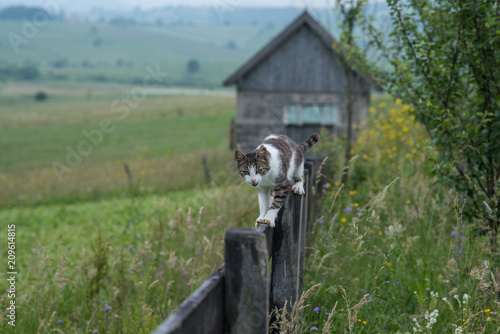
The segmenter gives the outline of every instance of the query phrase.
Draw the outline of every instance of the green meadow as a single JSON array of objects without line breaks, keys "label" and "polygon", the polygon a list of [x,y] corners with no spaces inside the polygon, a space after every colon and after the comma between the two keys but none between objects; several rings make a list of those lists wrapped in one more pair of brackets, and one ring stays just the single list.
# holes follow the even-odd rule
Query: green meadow
[{"label": "green meadow", "polygon": [[[0,21],[0,206],[2,271],[17,271],[14,296],[6,293],[11,286],[2,274],[0,282],[0,333],[147,333],[152,331],[224,261],[224,232],[231,227],[252,227],[258,214],[257,195],[237,174],[229,144],[230,123],[236,112],[236,95],[233,88],[221,88],[221,82],[284,27],[256,23],[250,26],[211,26],[81,22],[48,22],[24,42],[13,47],[7,33],[22,34],[23,22]],[[464,197],[436,181],[431,160],[439,158],[424,127],[416,122],[411,108],[387,95],[373,95],[367,119],[360,124],[348,168],[349,180],[341,185],[345,139],[323,131],[314,151],[326,157],[326,184],[320,184],[322,205],[313,221],[307,249],[304,293],[297,303],[277,312],[277,322],[270,325],[283,333],[500,333],[500,272],[491,255],[486,222],[463,216]],[[16,302],[15,327],[8,324],[9,304]],[[8,242],[15,243],[15,263],[8,263]]]},{"label": "green meadow", "polygon": [[[89,98],[84,90],[74,91],[53,85],[43,86],[53,96],[42,103],[27,99],[41,86],[9,86],[10,93],[2,95],[1,124],[2,157],[0,179],[2,188],[0,218],[6,232],[8,225],[15,225],[17,285],[23,287],[16,291],[17,315],[16,330],[3,321],[0,327],[6,333],[84,333],[91,332],[128,333],[151,332],[223,262],[223,239],[228,227],[252,227],[258,207],[254,189],[243,184],[235,170],[228,144],[229,121],[234,116],[235,96],[219,91],[165,90],[142,100],[126,119],[119,120],[109,105],[131,86],[103,85],[99,94]],[[427,134],[409,113],[409,108],[386,96],[374,96],[368,120],[361,125],[347,184],[339,184],[343,140],[324,132],[315,151],[329,156],[327,182],[322,185],[323,207],[313,222],[305,276],[305,289],[310,289],[299,305],[302,311],[278,310],[284,320],[273,325],[285,332],[362,333],[428,333],[459,332],[492,333],[498,331],[498,283],[492,279],[487,237],[473,233],[475,224],[460,217],[461,199],[450,190],[436,185],[430,170]],[[76,147],[84,137],[82,131],[96,129],[103,118],[111,118],[115,126],[81,163],[59,181],[51,165],[54,161],[65,162],[65,146]],[[6,320],[8,297],[2,294],[2,318]],[[206,180],[202,162],[205,155],[210,171],[210,180]],[[128,164],[133,184],[128,183],[123,164]],[[3,292],[8,288],[5,280],[0,286]]]},{"label": "green meadow", "polygon": [[[170,74],[164,85],[172,86],[190,86],[218,88],[227,76],[279,32],[281,27],[257,26],[232,26],[210,27],[182,25],[174,26],[132,25],[115,25],[107,23],[65,22],[50,22],[38,29],[34,35],[25,42],[18,44],[10,42],[7,33],[0,35],[0,69],[30,65],[38,68],[42,79],[66,83],[104,83],[108,82],[142,83],[147,66],[158,66]],[[22,36],[23,22],[0,21],[0,31],[12,33]],[[199,62],[199,70],[193,73],[188,71],[187,64],[191,59]]]},{"label": "green meadow", "polygon": [[[119,193],[129,181],[123,167],[127,164],[131,173],[134,189],[142,187],[159,191],[188,189],[206,183],[203,172],[202,157],[205,156],[214,172],[226,166],[223,158],[229,159],[229,124],[234,115],[235,102],[233,94],[208,92],[207,96],[171,95],[153,95],[136,102],[129,107],[117,89],[116,93],[88,98],[85,94],[70,96],[54,96],[43,102],[37,102],[23,95],[6,97],[0,112],[1,123],[0,144],[3,153],[0,162],[0,178],[2,182],[1,207],[25,202],[31,204],[44,203],[54,198],[63,198],[67,201],[86,197],[90,199]],[[181,171],[188,164],[194,174],[177,175],[175,171]],[[118,113],[113,110],[113,101],[118,101],[121,108]],[[110,122],[103,133],[100,125],[103,120]],[[131,87],[121,87],[121,91],[127,92]]]},{"label": "green meadow", "polygon": [[[0,166],[1,201],[0,220],[4,228],[15,225],[17,284],[24,287],[16,292],[17,312],[16,332],[39,333],[56,331],[85,333],[93,330],[136,333],[150,331],[165,318],[214,270],[223,262],[222,243],[225,229],[231,226],[251,226],[248,216],[258,208],[252,190],[242,186],[232,162],[232,153],[229,149],[229,122],[234,115],[235,95],[225,92],[182,89],[165,89],[145,98],[123,119],[111,110],[111,103],[132,87],[104,85],[99,95],[89,98],[84,91],[65,89],[56,85],[34,86],[21,84],[10,86],[11,93],[3,95],[0,115],[2,156]],[[81,131],[98,129],[102,119],[113,119],[113,130],[103,134],[103,139],[78,165],[59,179],[52,165],[56,161],[66,164],[66,146],[76,149],[82,140],[90,141]],[[40,89],[50,91],[50,98],[42,102],[34,102],[32,93]],[[3,320],[9,299],[5,293],[1,298]],[[206,159],[210,174],[208,181],[201,161]],[[5,321],[0,326],[3,332],[14,330]],[[132,178],[131,185],[123,168],[126,163]],[[6,281],[2,281],[1,289],[7,291]],[[253,203],[242,208],[241,203]]]}]

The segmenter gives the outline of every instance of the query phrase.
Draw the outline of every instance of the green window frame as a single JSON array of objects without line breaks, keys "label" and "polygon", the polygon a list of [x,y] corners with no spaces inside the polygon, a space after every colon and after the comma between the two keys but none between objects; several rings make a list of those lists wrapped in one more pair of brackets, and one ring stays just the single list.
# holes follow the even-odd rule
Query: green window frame
[{"label": "green window frame", "polygon": [[306,104],[302,105],[294,104],[289,104],[284,109],[283,118],[285,125],[294,125],[298,126],[307,125],[318,125],[325,126],[340,125],[340,110],[339,105],[333,104],[324,104],[320,105],[316,104]]}]

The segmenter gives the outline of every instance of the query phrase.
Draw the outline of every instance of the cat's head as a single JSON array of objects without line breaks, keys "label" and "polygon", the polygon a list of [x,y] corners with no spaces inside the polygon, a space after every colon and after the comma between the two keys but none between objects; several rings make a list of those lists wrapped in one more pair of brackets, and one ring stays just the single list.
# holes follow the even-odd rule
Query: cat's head
[{"label": "cat's head", "polygon": [[234,151],[234,156],[237,166],[239,174],[244,178],[247,183],[255,187],[259,184],[263,177],[268,173],[270,169],[269,154],[268,150],[264,146],[260,146],[258,150],[256,151],[245,154],[239,150]]}]

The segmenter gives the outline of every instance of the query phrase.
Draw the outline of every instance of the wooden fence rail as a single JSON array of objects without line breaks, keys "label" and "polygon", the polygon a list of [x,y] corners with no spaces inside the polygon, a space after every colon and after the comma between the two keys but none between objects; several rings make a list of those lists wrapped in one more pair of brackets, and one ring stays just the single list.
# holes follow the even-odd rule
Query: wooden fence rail
[{"label": "wooden fence rail", "polygon": [[[291,194],[278,214],[275,228],[264,225],[252,229],[232,228],[227,231],[225,237],[225,263],[216,271],[161,324],[157,327],[153,334],[174,334],[229,333],[234,334],[269,333],[269,321],[268,316],[274,308],[283,308],[284,304],[293,305],[298,299],[303,286],[303,274],[305,262],[305,251],[312,220],[318,206],[319,189],[317,180],[322,159],[308,159],[305,163],[305,175],[304,186],[306,193],[302,196]],[[269,262],[272,258],[271,273],[269,273]]]}]

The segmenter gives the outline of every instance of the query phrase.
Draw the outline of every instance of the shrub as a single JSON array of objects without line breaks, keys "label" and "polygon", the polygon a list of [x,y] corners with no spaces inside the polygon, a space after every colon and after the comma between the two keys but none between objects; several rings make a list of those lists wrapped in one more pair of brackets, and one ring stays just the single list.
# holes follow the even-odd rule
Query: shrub
[{"label": "shrub", "polygon": [[187,64],[187,69],[189,73],[195,73],[199,72],[200,68],[200,66],[199,62],[195,59],[191,59]]},{"label": "shrub", "polygon": [[36,101],[44,101],[48,98],[48,94],[43,91],[40,91],[36,93],[34,97]]}]

